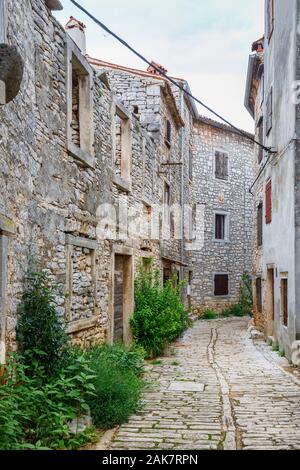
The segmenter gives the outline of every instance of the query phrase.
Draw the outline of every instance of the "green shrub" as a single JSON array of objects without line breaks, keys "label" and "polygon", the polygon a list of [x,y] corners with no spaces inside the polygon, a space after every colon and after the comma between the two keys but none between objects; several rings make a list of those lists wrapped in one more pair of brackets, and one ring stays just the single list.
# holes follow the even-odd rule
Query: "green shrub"
[{"label": "green shrub", "polygon": [[97,347],[92,349],[86,353],[89,363],[94,375],[93,383],[95,390],[94,394],[88,398],[88,403],[90,407],[93,420],[95,425],[104,429],[107,429],[126,421],[130,415],[134,414],[138,409],[140,405],[141,394],[144,384],[140,376],[143,370],[144,358],[140,351],[134,349],[129,351],[118,345]]},{"label": "green shrub", "polygon": [[161,355],[166,345],[179,337],[190,324],[189,318],[180,298],[182,283],[175,285],[175,279],[168,281],[165,286],[161,286],[159,270],[153,270],[151,263],[146,273],[141,265],[135,283],[135,310],[130,322],[131,327],[134,340],[143,347],[147,354],[147,358],[153,358]]},{"label": "green shrub", "polygon": [[[26,284],[21,303],[18,307],[17,312],[17,325],[16,330],[18,349],[19,353],[24,353],[31,352],[30,358],[33,358],[37,351],[37,358],[39,362],[43,367],[47,376],[53,376],[62,367],[66,364],[70,342],[62,324],[58,317],[56,309],[55,298],[58,292],[56,286],[52,285],[47,275],[42,272],[29,272],[26,278]],[[25,354],[24,358],[29,357]]]},{"label": "green shrub", "polygon": [[69,423],[75,418],[83,414],[89,408],[85,400],[94,393],[94,388],[91,382],[91,372],[86,361],[82,356],[77,358],[72,367],[62,370],[57,378],[45,383],[46,372],[33,356],[30,367],[32,374],[28,374],[29,366],[24,364],[31,359],[14,355],[9,358],[3,379],[3,384],[0,388],[0,450],[38,449],[75,449],[87,443],[92,438],[92,430],[89,429],[82,433],[72,434],[69,428]]},{"label": "green shrub", "polygon": [[253,312],[253,303],[252,286],[252,282],[251,278],[248,274],[244,274],[242,278],[242,282],[240,292],[240,296],[239,305],[244,316],[251,316]]},{"label": "green shrub", "polygon": [[199,319],[207,320],[216,319],[218,317],[218,313],[211,309],[205,309],[201,315],[200,313]]}]

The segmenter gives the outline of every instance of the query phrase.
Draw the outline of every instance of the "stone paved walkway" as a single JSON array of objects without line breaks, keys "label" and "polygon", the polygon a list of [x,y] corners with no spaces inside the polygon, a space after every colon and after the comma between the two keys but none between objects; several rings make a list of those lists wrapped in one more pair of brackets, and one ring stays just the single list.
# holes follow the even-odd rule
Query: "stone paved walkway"
[{"label": "stone paved walkway", "polygon": [[[174,344],[174,355],[161,359],[161,364],[147,366],[146,377],[154,383],[145,393],[143,409],[119,429],[111,445],[111,449],[163,449],[184,450],[225,449],[300,449],[300,382],[281,368],[289,364],[261,342],[254,344],[247,332],[249,318],[209,321],[199,321],[184,335],[183,339]],[[191,382],[204,386],[204,391],[185,391],[168,389],[188,389]]]}]

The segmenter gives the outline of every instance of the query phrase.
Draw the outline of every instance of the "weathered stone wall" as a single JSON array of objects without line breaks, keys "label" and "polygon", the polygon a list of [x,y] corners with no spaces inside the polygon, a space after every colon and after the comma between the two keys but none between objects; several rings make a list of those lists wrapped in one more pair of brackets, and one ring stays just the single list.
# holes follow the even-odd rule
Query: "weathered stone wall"
[{"label": "weathered stone wall", "polygon": [[[0,108],[0,289],[1,339],[5,331],[8,349],[15,346],[16,309],[22,295],[24,275],[30,266],[46,269],[53,280],[61,285],[63,294],[57,299],[59,316],[64,319],[75,344],[87,345],[113,340],[115,263],[118,256],[123,256],[126,305],[124,309],[127,323],[124,327],[127,342],[130,338],[128,319],[133,309],[133,279],[140,259],[152,257],[156,268],[169,267],[187,281],[194,270],[192,297],[194,310],[210,303],[218,307],[211,295],[213,271],[231,270],[231,297],[221,304],[236,301],[241,275],[249,266],[251,214],[246,193],[252,173],[251,146],[231,131],[196,123],[188,101],[179,90],[172,90],[162,78],[100,66],[81,55],[80,51],[53,17],[43,0],[19,1],[17,9],[13,0],[8,0],[8,43],[17,46],[24,63],[24,75],[20,92],[14,101]],[[169,239],[163,229],[164,183],[170,184],[171,205],[206,204],[206,244],[203,252],[192,252],[180,237],[189,222],[187,215],[181,216],[171,224],[173,238]],[[211,239],[213,209],[220,204],[232,212],[232,240],[227,246],[215,245]],[[212,151],[215,146],[225,146],[230,155],[232,172],[230,183],[216,183],[212,171]],[[114,126],[116,106],[126,121],[126,163],[122,159]],[[107,219],[108,208],[114,208],[119,225],[118,233]],[[70,62],[74,55],[76,60],[76,70],[80,71],[78,96]],[[83,112],[78,103],[82,98],[83,81],[90,87],[84,95],[84,133],[80,124]],[[147,225],[153,215],[157,217],[158,232],[150,234]],[[171,122],[171,146],[166,145],[166,119]],[[194,160],[192,179],[189,173],[189,158]],[[120,207],[125,209],[125,221],[118,212]],[[122,164],[127,171],[124,179]],[[129,228],[124,228],[127,219]]]},{"label": "weathered stone wall", "polygon": [[[24,276],[31,263],[48,270],[51,277],[62,286],[65,294],[72,293],[72,305],[69,295],[58,300],[58,313],[66,319],[68,328],[76,343],[85,345],[110,339],[112,316],[112,273],[113,240],[97,239],[98,207],[102,203],[112,204],[118,207],[121,191],[114,185],[114,172],[112,162],[112,138],[111,131],[113,94],[94,71],[93,84],[93,115],[95,168],[84,167],[67,150],[67,90],[66,33],[53,17],[43,2],[33,0],[30,6],[24,1],[20,1],[16,9],[14,2],[9,1],[8,43],[17,45],[25,64],[24,77],[20,93],[12,103],[0,109],[0,160],[1,164],[0,185],[1,190],[0,215],[12,228],[13,235],[9,237],[8,246],[6,292],[6,334],[8,347],[12,349],[14,342],[15,313],[22,294]],[[137,119],[132,118],[132,189],[127,198],[130,208],[137,208],[145,195],[152,203],[159,202],[158,186],[155,180],[158,166],[154,143],[142,129]],[[119,244],[133,246],[133,256],[137,258],[145,253],[142,239],[126,239]],[[146,249],[159,266],[159,244],[154,242]],[[3,222],[0,227],[3,235]]]},{"label": "weathered stone wall", "polygon": [[[245,272],[251,273],[251,261],[253,202],[248,190],[253,179],[253,147],[250,140],[224,128],[200,120],[195,126],[194,139],[194,179],[196,183],[193,188],[196,202],[204,205],[204,245],[202,249],[190,253],[194,269],[192,289],[193,305],[194,310],[199,313],[205,308],[213,308],[219,311],[237,302],[239,298],[240,286],[242,277]],[[229,241],[215,241],[214,226],[215,211],[223,211],[227,213],[229,218]],[[216,150],[222,150],[229,154],[229,178],[225,181],[215,178],[214,171],[214,156]],[[225,297],[214,296],[214,286],[213,279],[214,273],[229,273],[229,295]]]}]

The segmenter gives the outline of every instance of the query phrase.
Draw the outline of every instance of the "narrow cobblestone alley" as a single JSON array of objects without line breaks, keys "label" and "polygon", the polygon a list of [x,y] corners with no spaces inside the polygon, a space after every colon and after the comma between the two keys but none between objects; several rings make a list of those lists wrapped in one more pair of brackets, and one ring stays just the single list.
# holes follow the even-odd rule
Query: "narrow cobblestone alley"
[{"label": "narrow cobblestone alley", "polygon": [[283,369],[288,363],[260,341],[254,344],[247,331],[249,318],[208,321],[199,321],[184,335],[183,339],[174,344],[174,353],[147,367],[146,377],[152,384],[145,393],[143,409],[118,430],[110,449],[164,449],[196,450],[215,449],[300,449],[300,381]]}]

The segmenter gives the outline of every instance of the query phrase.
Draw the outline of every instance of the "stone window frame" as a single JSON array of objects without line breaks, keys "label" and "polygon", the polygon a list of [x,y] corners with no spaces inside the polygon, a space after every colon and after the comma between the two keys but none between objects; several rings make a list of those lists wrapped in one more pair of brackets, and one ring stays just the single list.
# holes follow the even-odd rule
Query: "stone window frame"
[{"label": "stone window frame", "polygon": [[[70,37],[66,36],[67,78],[67,147],[68,151],[82,166],[95,169],[94,141],[93,105],[93,80],[94,72],[92,68],[77,46]],[[72,129],[71,125],[72,121],[72,76],[74,64],[81,71],[82,77],[82,81],[80,85],[80,99],[81,105],[79,111],[80,115],[79,120],[85,122],[81,127],[82,133],[80,137],[85,141],[83,148],[79,147],[73,143],[72,136]],[[85,116],[83,120],[82,114]]]},{"label": "stone window frame", "polygon": [[[213,176],[216,181],[223,183],[230,183],[231,175],[230,155],[229,150],[223,147],[214,147],[213,150]],[[228,157],[228,169],[227,167],[228,173],[228,177],[225,179],[216,177],[216,153],[218,152],[224,154],[226,154]]]},{"label": "stone window frame", "polygon": [[[221,272],[217,271],[219,272],[213,272],[212,279],[213,293],[213,297],[217,299],[226,299],[230,297],[231,297],[231,280],[230,273],[228,272]],[[226,295],[215,295],[215,276],[217,276],[218,275],[227,275],[228,277],[228,294]]]},{"label": "stone window frame", "polygon": [[[68,333],[77,331],[85,327],[94,325],[97,318],[97,298],[98,284],[97,267],[98,245],[97,241],[81,237],[76,237],[72,235],[66,235],[66,255],[67,265],[66,288],[66,297],[65,320],[67,324],[72,326],[68,329]],[[77,321],[73,321],[71,317],[72,291],[73,272],[72,257],[74,247],[80,247],[89,249],[92,253],[92,273],[94,285],[94,313],[91,319],[85,319]],[[78,329],[76,326],[78,323]]]},{"label": "stone window frame", "polygon": [[5,349],[6,329],[6,299],[7,277],[8,249],[9,240],[15,233],[14,225],[11,220],[4,216],[0,214],[0,364],[5,364],[6,348]]},{"label": "stone window frame", "polygon": [[[132,142],[132,115],[121,102],[115,99],[112,104],[111,115],[112,150],[112,165],[114,172],[114,184],[121,190],[125,192],[130,193],[132,189],[132,159],[133,155]],[[121,175],[117,175],[115,172],[116,150],[116,134],[115,119],[116,115],[122,120],[121,131]]]},{"label": "stone window frame", "polygon": [[[217,243],[224,244],[230,243],[230,213],[231,212],[220,209],[221,210],[217,209],[212,213],[214,214],[213,225],[213,241]],[[218,239],[215,237],[216,229],[216,215],[224,215],[225,217],[225,238],[223,239]]]}]

